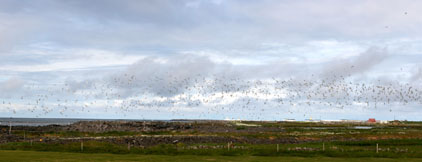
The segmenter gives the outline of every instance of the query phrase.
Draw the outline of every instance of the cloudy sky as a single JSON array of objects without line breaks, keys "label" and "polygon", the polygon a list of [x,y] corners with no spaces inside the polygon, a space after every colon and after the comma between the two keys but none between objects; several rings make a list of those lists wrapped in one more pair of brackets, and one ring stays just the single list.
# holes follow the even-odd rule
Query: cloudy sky
[{"label": "cloudy sky", "polygon": [[[283,0],[279,1],[263,0],[259,1],[245,0],[157,0],[151,1],[133,0],[75,0],[71,1],[55,0],[26,1],[0,0],[0,117],[52,117],[97,118],[164,119],[186,118],[195,119],[227,119],[282,120],[289,118],[301,120],[310,118],[335,119],[366,119],[370,117],[387,120],[398,119],[419,120],[422,113],[421,93],[422,89],[422,22],[421,1],[394,0],[366,1],[343,1],[325,0],[311,1]],[[327,81],[334,90],[324,89],[309,85],[324,85]],[[378,86],[393,90],[389,93],[373,88]],[[373,96],[362,93],[373,90]]]}]

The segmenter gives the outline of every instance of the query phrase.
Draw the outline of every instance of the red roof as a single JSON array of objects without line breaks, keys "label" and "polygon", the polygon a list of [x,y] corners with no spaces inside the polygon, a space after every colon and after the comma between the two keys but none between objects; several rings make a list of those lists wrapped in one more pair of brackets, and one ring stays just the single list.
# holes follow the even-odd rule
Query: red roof
[{"label": "red roof", "polygon": [[369,122],[375,123],[376,122],[375,118],[369,118],[368,121]]}]

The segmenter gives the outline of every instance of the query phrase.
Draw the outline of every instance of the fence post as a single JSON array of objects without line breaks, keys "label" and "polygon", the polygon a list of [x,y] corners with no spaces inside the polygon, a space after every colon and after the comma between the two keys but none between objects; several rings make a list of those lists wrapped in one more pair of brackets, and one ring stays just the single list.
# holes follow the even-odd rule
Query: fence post
[{"label": "fence post", "polygon": [[376,145],[376,153],[378,153],[379,147],[378,142]]},{"label": "fence post", "polygon": [[130,143],[130,142],[128,142],[128,149],[130,152],[130,146],[131,148]]},{"label": "fence post", "polygon": [[83,151],[83,141],[81,141],[81,151]]},{"label": "fence post", "polygon": [[228,141],[227,148],[229,152],[230,150],[230,143]]},{"label": "fence post", "polygon": [[10,120],[9,123],[9,135],[11,135],[12,127]]},{"label": "fence post", "polygon": [[279,152],[279,144],[277,144],[277,152]]},{"label": "fence post", "polygon": [[323,143],[323,151],[325,151],[325,143]]}]

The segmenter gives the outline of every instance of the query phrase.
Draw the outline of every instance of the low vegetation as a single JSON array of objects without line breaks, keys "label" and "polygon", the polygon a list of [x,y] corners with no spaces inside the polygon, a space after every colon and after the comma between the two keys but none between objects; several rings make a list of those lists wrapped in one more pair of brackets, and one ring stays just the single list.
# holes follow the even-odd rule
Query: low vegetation
[{"label": "low vegetation", "polygon": [[293,157],[273,156],[269,157],[261,156],[205,156],[183,155],[176,156],[168,155],[146,155],[128,154],[124,155],[112,154],[93,154],[83,153],[85,154],[77,153],[49,152],[21,151],[0,150],[1,161],[16,162],[28,161],[51,162],[63,161],[76,162],[80,161],[101,162],[106,161],[111,162],[115,161],[122,162],[131,162],[135,161],[150,162],[166,162],[170,161],[175,162],[206,161],[217,162],[268,162],[281,161],[285,162],[314,161],[326,161],[349,162],[359,162],[363,161],[378,162],[399,162],[403,161],[416,162],[422,159],[406,158],[407,159],[378,158],[345,158],[323,157]]},{"label": "low vegetation", "polygon": [[[178,123],[153,123],[145,124],[144,131],[134,126],[136,131],[126,131],[130,128],[130,123],[125,123],[124,131],[116,129],[108,130],[76,131],[70,126],[66,126],[67,131],[58,127],[14,127],[12,134],[8,134],[7,129],[3,128],[0,138],[0,150],[37,151],[81,153],[97,154],[104,153],[135,155],[168,155],[189,156],[193,155],[208,156],[257,156],[280,157],[308,157],[369,158],[422,158],[422,122],[407,122],[383,124],[351,123],[331,123],[327,124],[321,123],[293,122],[223,122]],[[104,127],[107,123],[103,123],[97,127]]]},{"label": "low vegetation", "polygon": [[[37,142],[15,142],[0,145],[0,150],[15,150],[38,151],[52,151],[67,152],[90,153],[103,153],[126,154],[161,155],[195,155],[218,156],[234,156],[239,155],[246,156],[289,156],[312,157],[322,156],[333,157],[375,157],[398,158],[422,158],[422,140],[416,139],[408,139],[404,140],[383,140],[357,141],[317,142],[297,144],[278,144],[278,151],[277,144],[235,144],[211,143],[188,145],[182,143],[172,144],[164,144],[148,147],[140,147],[129,145],[122,145],[109,143],[105,142],[89,141],[60,144],[56,144]],[[377,150],[378,143],[378,152]]]}]

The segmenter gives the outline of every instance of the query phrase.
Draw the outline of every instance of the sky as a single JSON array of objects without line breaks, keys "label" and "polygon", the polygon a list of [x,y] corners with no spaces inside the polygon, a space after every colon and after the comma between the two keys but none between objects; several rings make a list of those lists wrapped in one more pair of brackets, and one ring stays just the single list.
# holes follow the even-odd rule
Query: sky
[{"label": "sky", "polygon": [[344,1],[324,0],[308,1],[286,0],[156,0],[152,1],[134,0],[50,0],[30,1],[0,0],[0,117],[104,118],[129,119],[235,119],[254,120],[355,119],[364,120],[371,118],[386,120],[420,120],[422,113],[422,16],[422,1],[368,0]]}]

